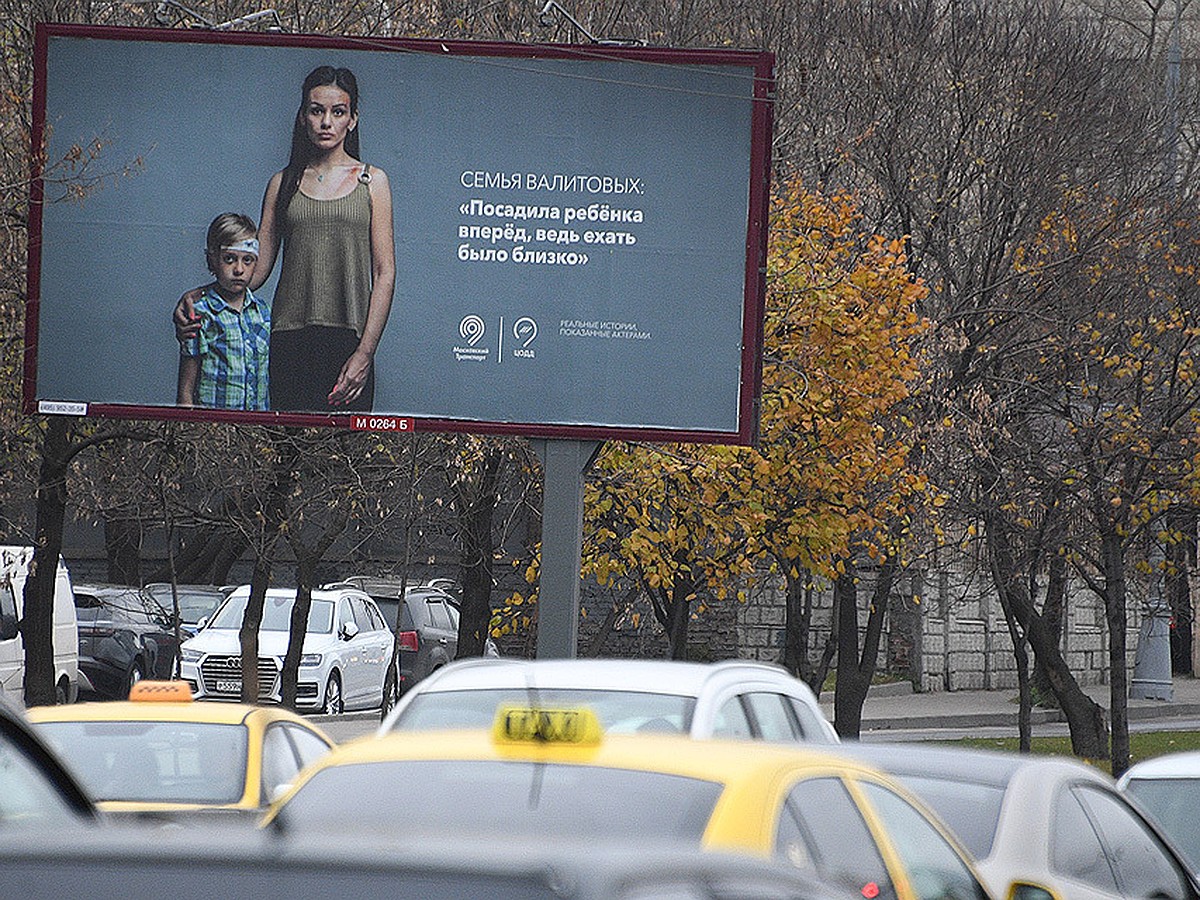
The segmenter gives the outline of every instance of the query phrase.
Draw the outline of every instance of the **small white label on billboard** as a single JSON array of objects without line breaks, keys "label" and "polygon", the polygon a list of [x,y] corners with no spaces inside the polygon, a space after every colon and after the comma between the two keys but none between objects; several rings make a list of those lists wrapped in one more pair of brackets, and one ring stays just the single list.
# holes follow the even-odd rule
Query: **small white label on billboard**
[{"label": "small white label on billboard", "polygon": [[38,413],[50,415],[60,415],[83,416],[87,415],[87,403],[62,401],[41,400],[38,404]]}]

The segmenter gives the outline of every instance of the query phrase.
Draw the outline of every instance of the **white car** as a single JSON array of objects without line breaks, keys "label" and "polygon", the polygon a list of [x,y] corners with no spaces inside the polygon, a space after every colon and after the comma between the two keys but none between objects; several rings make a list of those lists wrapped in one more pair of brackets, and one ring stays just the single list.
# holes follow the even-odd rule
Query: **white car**
[{"label": "white car", "polygon": [[[352,709],[377,709],[383,704],[385,676],[392,654],[394,637],[377,606],[367,595],[353,588],[314,590],[300,664],[297,689],[297,708],[336,714]],[[198,634],[181,644],[180,676],[188,682],[196,699],[241,700],[241,666],[239,634],[249,594],[248,585],[235,590]],[[259,696],[263,702],[281,702],[281,674],[289,638],[290,616],[295,597],[295,589],[272,589],[267,592],[259,636]]]},{"label": "white car", "polygon": [[1197,824],[1197,812],[1200,808],[1200,750],[1166,754],[1148,759],[1129,768],[1118,781],[1118,788],[1132,797],[1153,816],[1167,836],[1187,858],[1193,872],[1200,874],[1200,828]]},{"label": "white car", "polygon": [[727,661],[709,664],[677,661],[598,659],[522,660],[507,658],[476,658],[456,661],[436,671],[409,690],[380,725],[379,732],[449,728],[490,728],[499,705],[512,703],[548,706],[587,706],[597,714],[606,731],[656,731],[683,733],[697,738],[720,737],[838,744],[838,736],[824,715],[811,688],[778,666],[742,661]]}]

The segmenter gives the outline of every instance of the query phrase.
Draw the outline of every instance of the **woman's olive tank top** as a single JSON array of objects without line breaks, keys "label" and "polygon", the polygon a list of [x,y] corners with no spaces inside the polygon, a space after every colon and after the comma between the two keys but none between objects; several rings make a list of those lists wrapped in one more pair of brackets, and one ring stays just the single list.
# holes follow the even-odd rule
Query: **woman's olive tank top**
[{"label": "woman's olive tank top", "polygon": [[283,225],[283,252],[279,282],[272,304],[272,329],[277,331],[296,330],[312,325],[349,328],[361,337],[367,319],[372,277],[370,235],[371,210],[369,184],[359,181],[350,195],[330,200],[317,200],[297,191],[289,204]]}]

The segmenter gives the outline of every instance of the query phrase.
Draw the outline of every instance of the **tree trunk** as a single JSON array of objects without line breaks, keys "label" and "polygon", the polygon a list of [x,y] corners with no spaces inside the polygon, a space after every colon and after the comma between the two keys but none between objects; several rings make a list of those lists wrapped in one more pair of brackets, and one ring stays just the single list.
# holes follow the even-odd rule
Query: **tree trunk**
[{"label": "tree trunk", "polygon": [[[309,613],[311,608],[317,558],[307,553],[297,557],[296,573],[297,577],[296,597],[292,607],[289,625],[289,640],[284,659],[281,686],[281,704],[292,710],[296,709],[298,674]],[[325,685],[318,685],[318,691],[322,691]],[[324,698],[319,698],[322,703]]]},{"label": "tree trunk", "polygon": [[1101,524],[1101,553],[1104,570],[1104,602],[1109,633],[1109,645],[1111,740],[1111,766],[1113,777],[1119,777],[1129,766],[1129,752],[1127,658],[1127,622],[1126,617],[1127,595],[1122,538],[1112,520],[1103,520]]},{"label": "tree trunk", "polygon": [[667,635],[670,658],[674,660],[686,660],[691,601],[694,586],[690,578],[681,577],[680,573],[677,571],[669,608]]},{"label": "tree trunk", "polygon": [[[1061,646],[1061,640],[1066,607],[1067,563],[1063,555],[1058,552],[1050,556],[1048,564],[1049,575],[1041,615],[1046,627],[1055,640],[1056,645]],[[1032,703],[1040,707],[1057,708],[1058,702],[1050,683],[1049,677],[1041,660],[1035,654],[1031,690]]]},{"label": "tree trunk", "polygon": [[1029,595],[1026,581],[1020,577],[1008,532],[997,509],[985,504],[983,511],[987,550],[994,583],[1006,609],[1006,615],[1011,614],[1026,636],[1035,655],[1045,671],[1048,682],[1068,723],[1074,755],[1090,759],[1109,759],[1109,749],[1103,709],[1082,691],[1061,653],[1058,637],[1037,612]]},{"label": "tree trunk", "polygon": [[140,524],[137,520],[105,518],[104,526],[107,564],[107,579],[108,583],[140,587],[142,583],[141,576],[141,556],[142,534]]},{"label": "tree trunk", "polygon": [[[838,676],[835,691],[835,729],[842,738],[858,739],[861,729],[862,709],[876,670],[882,636],[884,621],[899,567],[894,558],[889,558],[880,566],[872,592],[866,628],[863,634],[861,654],[858,647],[856,568],[848,560],[845,573],[835,582],[835,591],[843,595],[839,601],[839,625]],[[850,671],[849,683],[843,691],[843,677],[848,667]]]},{"label": "tree trunk", "polygon": [[834,726],[839,736],[845,739],[858,739],[861,729],[862,708],[869,688],[870,678],[864,679],[862,671],[857,664],[859,653],[858,641],[859,637],[856,579],[852,568],[848,566],[847,572],[834,581],[834,598],[835,614],[838,620],[838,659],[834,703]]},{"label": "tree trunk", "polygon": [[1180,540],[1169,547],[1168,554],[1171,563],[1165,576],[1164,591],[1173,616],[1170,634],[1172,675],[1192,675],[1194,671],[1192,655],[1192,640],[1194,616],[1190,592],[1190,575],[1196,565],[1196,509],[1190,508],[1173,510],[1167,515],[1171,530],[1181,535]]},{"label": "tree trunk", "polygon": [[487,448],[480,463],[479,477],[474,483],[474,494],[469,497],[460,496],[460,542],[462,562],[462,593],[456,658],[482,655],[491,626],[491,596],[493,584],[494,534],[494,518],[498,497],[498,484],[503,455],[501,448],[493,446]]},{"label": "tree trunk", "polygon": [[71,419],[52,415],[48,420],[42,446],[42,456],[37,489],[34,552],[23,595],[23,615],[20,627],[24,644],[25,668],[23,688],[25,706],[53,705],[56,701],[53,635],[53,608],[58,564],[61,554],[67,495],[66,479]]},{"label": "tree trunk", "polygon": [[270,583],[274,555],[285,517],[288,497],[295,478],[295,467],[299,452],[295,444],[287,438],[286,432],[270,431],[267,438],[277,453],[272,481],[265,504],[262,529],[260,533],[248,600],[239,634],[242,676],[242,702],[257,704],[259,699],[258,656],[258,636],[262,621],[265,595]]},{"label": "tree trunk", "polygon": [[[786,574],[784,650],[782,664],[789,672],[811,684],[812,673],[807,654],[811,630],[811,594],[806,589],[808,582],[807,573],[798,571],[791,565],[785,565],[780,561]],[[813,687],[816,693],[820,687]]]}]

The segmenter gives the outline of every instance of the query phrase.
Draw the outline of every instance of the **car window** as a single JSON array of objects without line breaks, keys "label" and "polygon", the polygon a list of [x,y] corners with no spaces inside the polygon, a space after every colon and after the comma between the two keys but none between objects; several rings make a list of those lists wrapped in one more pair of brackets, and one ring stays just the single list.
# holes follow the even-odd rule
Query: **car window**
[{"label": "car window", "polygon": [[1105,845],[1122,893],[1127,897],[1187,898],[1191,896],[1187,878],[1177,865],[1170,853],[1121,797],[1091,787],[1080,787],[1076,789],[1081,801],[1095,823]]},{"label": "car window", "polygon": [[798,736],[793,725],[793,721],[785,705],[785,698],[778,694],[767,692],[756,692],[743,695],[757,726],[759,739],[774,742],[794,742]]},{"label": "car window", "polygon": [[444,606],[451,621],[451,626],[453,630],[457,631],[459,627],[460,615],[459,609],[451,602],[445,602]]},{"label": "car window", "polygon": [[[294,596],[281,596],[269,595],[264,599],[263,618],[260,631],[289,631],[291,610],[295,600]],[[216,629],[240,629],[248,600],[248,595],[239,595],[230,598],[215,615],[209,627]],[[334,605],[330,600],[313,598],[311,602],[307,623],[307,632],[313,634],[328,634],[333,632]]]},{"label": "car window", "polygon": [[846,885],[852,895],[881,900],[895,900],[897,895],[887,868],[862,814],[841,780],[836,778],[814,778],[802,781],[790,789],[777,824],[775,855],[799,868],[813,870],[822,878],[835,884]]},{"label": "car window", "polygon": [[1200,872],[1200,829],[1197,825],[1197,814],[1200,809],[1200,778],[1132,778],[1124,789],[1137,799],[1157,820],[1165,833],[1172,839],[1178,848],[1190,858],[1192,868]]},{"label": "car window", "polygon": [[752,737],[752,731],[739,697],[734,697],[726,701],[718,710],[714,719],[713,736],[741,739],[748,739]]},{"label": "car window", "polygon": [[1117,893],[1117,882],[1096,829],[1074,793],[1069,790],[1061,790],[1055,802],[1053,826],[1051,830],[1050,864],[1053,871],[1063,876],[1111,893]]},{"label": "car window", "polygon": [[990,900],[987,892],[975,877],[969,866],[950,843],[924,815],[906,800],[882,785],[864,781],[861,786],[882,821],[904,866],[918,900]]},{"label": "car window", "polygon": [[401,631],[412,631],[425,624],[427,614],[424,610],[424,605],[419,598],[409,597],[401,606],[401,619],[397,629]]},{"label": "car window", "polygon": [[934,810],[976,859],[983,859],[991,855],[1004,795],[1003,786],[981,784],[949,778],[940,778],[930,774],[905,773],[899,776],[903,784]]},{"label": "car window", "polygon": [[286,724],[282,726],[292,740],[300,761],[301,768],[306,766],[325,755],[330,750],[329,746],[315,734],[308,730],[292,724]]},{"label": "car window", "polygon": [[452,629],[451,621],[444,602],[439,599],[426,598],[426,605],[430,621],[433,627],[448,631]]},{"label": "car window", "polygon": [[344,597],[338,601],[337,608],[337,625],[336,627],[339,632],[344,624],[356,622],[353,612],[350,602],[350,598]]},{"label": "car window", "polygon": [[371,623],[371,630],[380,631],[387,630],[387,626],[382,614],[376,605],[370,601],[363,601],[369,619]]},{"label": "car window", "polygon": [[18,825],[44,826],[48,824],[77,820],[79,814],[71,808],[53,784],[49,782],[42,769],[17,746],[10,745],[7,739],[0,741],[0,827],[6,828]]},{"label": "car window", "polygon": [[301,766],[286,732],[281,725],[273,725],[268,727],[264,735],[262,752],[261,795],[263,802],[269,802],[274,798],[281,786],[292,784]]},{"label": "car window", "polygon": [[245,726],[208,723],[174,722],[101,721],[93,722],[39,722],[39,731],[81,780],[88,793],[96,800],[120,800],[148,802],[232,803],[240,799],[244,791],[248,738]]},{"label": "car window", "polygon": [[787,697],[786,699],[799,725],[801,737],[810,740],[816,739],[827,740],[827,730],[820,715],[806,703],[794,697]]},{"label": "car window", "polygon": [[0,585],[0,640],[9,640],[18,636],[18,626],[19,616],[17,610],[15,595],[11,583],[3,581]]},{"label": "car window", "polygon": [[365,604],[362,598],[353,597],[348,599],[350,600],[352,619],[357,626],[360,632],[367,632],[375,630],[374,625],[370,617]]},{"label": "car window", "polygon": [[394,828],[401,810],[405,829],[414,834],[433,827],[445,833],[470,832],[555,836],[569,834],[581,840],[618,838],[631,841],[682,841],[698,845],[724,785],[716,782],[655,772],[518,760],[407,760],[333,766],[319,770],[294,793],[280,813],[281,826],[301,828]]}]

